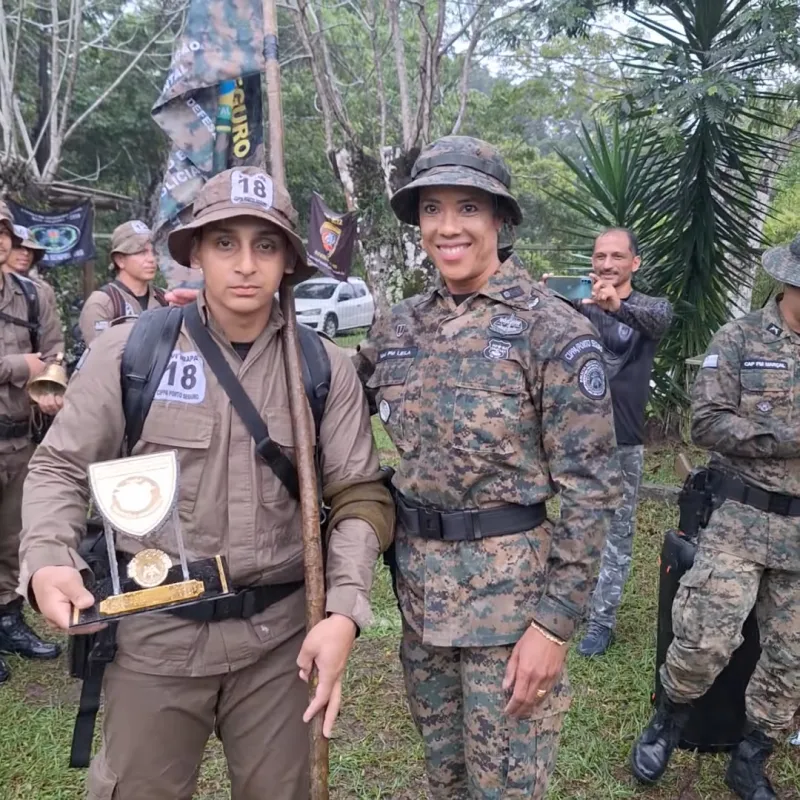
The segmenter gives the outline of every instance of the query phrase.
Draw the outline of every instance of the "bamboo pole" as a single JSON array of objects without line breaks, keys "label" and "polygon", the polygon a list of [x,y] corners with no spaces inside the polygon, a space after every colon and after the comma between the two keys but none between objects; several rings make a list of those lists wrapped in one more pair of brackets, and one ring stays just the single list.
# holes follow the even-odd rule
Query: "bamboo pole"
[{"label": "bamboo pole", "polygon": [[[303,384],[294,300],[292,286],[285,280],[280,289],[280,301],[285,323],[283,345],[299,482],[306,599],[306,626],[308,631],[325,618],[325,593],[319,506],[314,458],[314,437]],[[277,30],[277,12],[275,0],[262,0],[264,27],[264,48],[267,91],[270,152],[270,174],[277,186],[285,188],[283,133]],[[323,713],[319,713],[310,725],[310,800],[328,800],[328,741],[323,734]],[[317,686],[317,676],[315,671],[309,682],[309,693],[312,698]]]}]

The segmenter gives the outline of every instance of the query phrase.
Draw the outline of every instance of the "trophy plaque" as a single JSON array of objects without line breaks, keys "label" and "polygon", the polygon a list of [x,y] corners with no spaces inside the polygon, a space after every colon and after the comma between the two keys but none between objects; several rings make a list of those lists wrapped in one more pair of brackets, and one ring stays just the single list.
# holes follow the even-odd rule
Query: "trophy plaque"
[{"label": "trophy plaque", "polygon": [[[88,587],[95,597],[95,605],[85,610],[73,609],[71,629],[98,622],[117,620],[131,615],[185,606],[233,594],[225,559],[221,555],[188,562],[177,505],[179,469],[176,450],[97,463],[89,466],[89,482],[96,507],[102,517],[110,574]],[[174,539],[176,560],[153,542],[157,533],[160,546]],[[125,537],[125,555],[117,550],[116,537]]]}]

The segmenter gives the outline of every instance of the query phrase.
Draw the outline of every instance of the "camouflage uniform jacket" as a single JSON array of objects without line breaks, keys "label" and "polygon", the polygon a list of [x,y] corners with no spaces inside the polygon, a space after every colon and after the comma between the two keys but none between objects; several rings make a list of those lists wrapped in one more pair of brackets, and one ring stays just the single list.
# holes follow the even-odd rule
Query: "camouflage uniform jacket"
[{"label": "camouflage uniform jacket", "polygon": [[712,464],[766,490],[800,497],[800,335],[790,329],[781,314],[777,301],[772,301],[765,308],[728,323],[714,337],[706,354],[693,390],[692,438],[695,443],[712,451]]},{"label": "camouflage uniform jacket", "polygon": [[355,357],[356,366],[401,457],[393,484],[410,501],[446,510],[543,503],[558,492],[561,497],[561,518],[529,532],[474,541],[442,542],[407,537],[398,523],[399,594],[404,618],[428,644],[439,646],[490,646],[516,642],[533,619],[562,639],[569,639],[581,617],[609,524],[621,496],[611,406],[599,340],[590,323],[547,289],[536,283],[512,256],[477,294],[457,306],[445,286],[402,302],[374,325]]}]

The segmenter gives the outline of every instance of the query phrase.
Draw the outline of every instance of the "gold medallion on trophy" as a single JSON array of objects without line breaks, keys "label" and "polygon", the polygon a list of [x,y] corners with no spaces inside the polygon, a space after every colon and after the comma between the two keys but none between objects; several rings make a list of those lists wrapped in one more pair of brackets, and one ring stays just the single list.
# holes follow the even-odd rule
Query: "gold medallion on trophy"
[{"label": "gold medallion on trophy", "polygon": [[166,553],[154,548],[141,551],[130,561],[127,571],[129,577],[135,581],[137,585],[143,588],[151,588],[161,585],[166,579],[169,571],[172,566],[172,561]]}]

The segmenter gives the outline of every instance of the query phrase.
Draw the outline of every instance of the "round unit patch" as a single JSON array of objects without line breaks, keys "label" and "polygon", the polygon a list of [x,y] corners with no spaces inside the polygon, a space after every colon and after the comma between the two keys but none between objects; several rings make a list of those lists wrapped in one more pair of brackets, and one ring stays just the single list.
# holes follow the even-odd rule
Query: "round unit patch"
[{"label": "round unit patch", "polygon": [[768,414],[772,411],[773,407],[770,401],[765,400],[758,403],[756,407],[758,411],[764,414]]},{"label": "round unit patch", "polygon": [[504,337],[509,337],[518,336],[530,327],[526,321],[512,314],[505,314],[492,317],[489,327],[491,331],[496,333]]},{"label": "round unit patch", "polygon": [[607,381],[604,367],[598,359],[591,359],[584,364],[579,373],[579,383],[581,391],[587,396],[593,399],[600,399],[604,397],[606,393]]},{"label": "round unit patch", "polygon": [[379,416],[380,420],[384,423],[388,422],[391,415],[391,408],[389,403],[385,400],[381,400],[379,407]]}]

